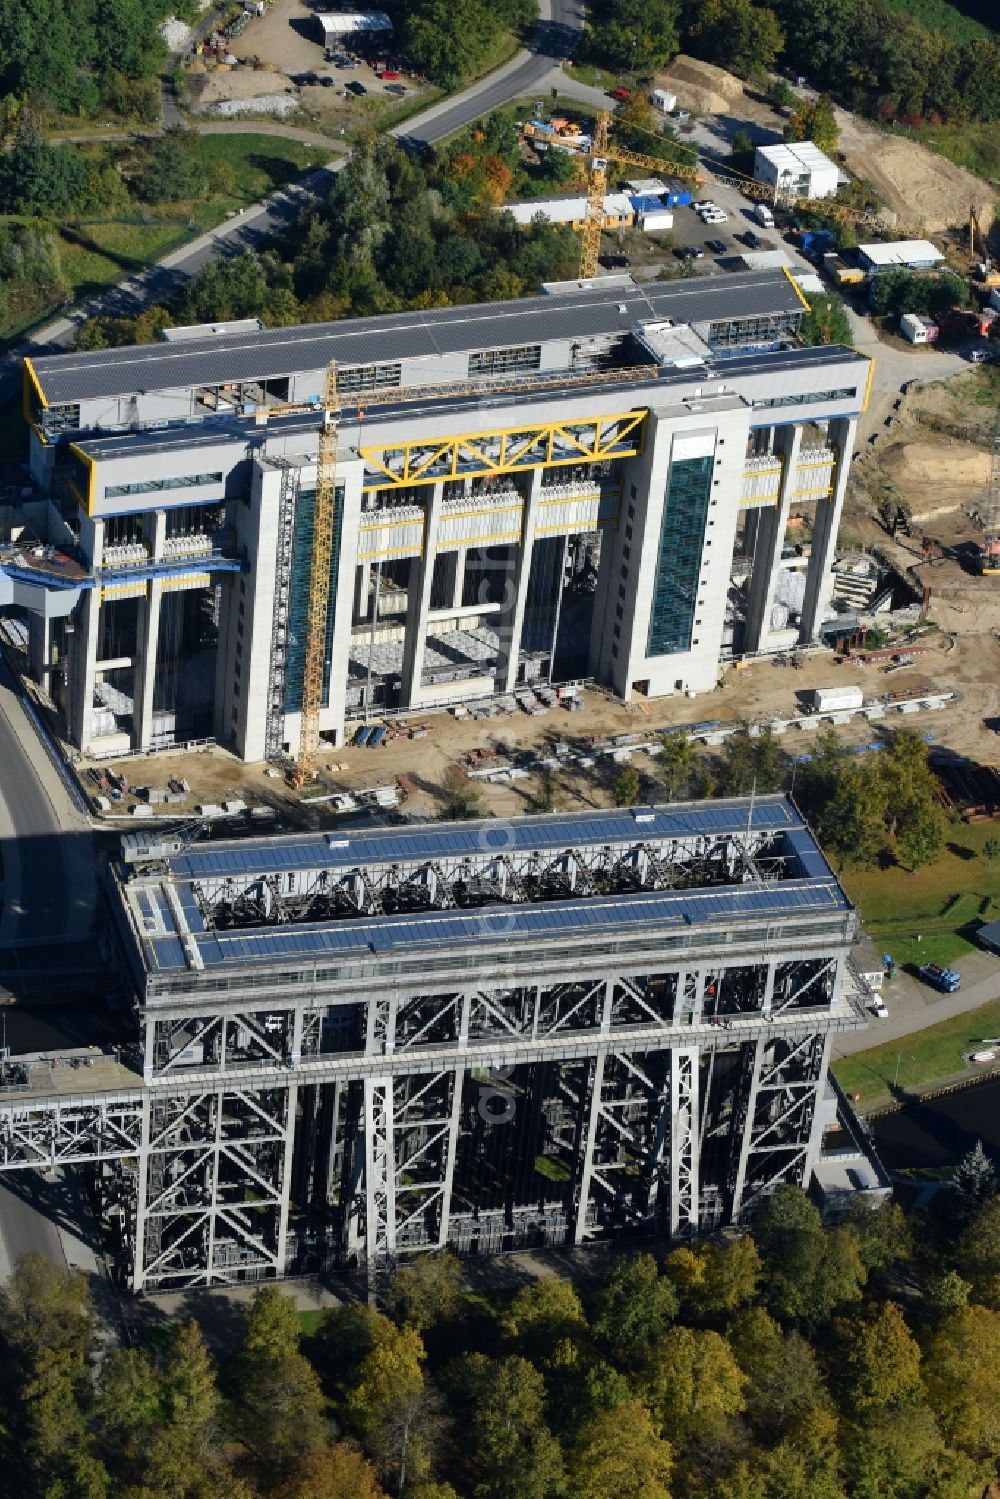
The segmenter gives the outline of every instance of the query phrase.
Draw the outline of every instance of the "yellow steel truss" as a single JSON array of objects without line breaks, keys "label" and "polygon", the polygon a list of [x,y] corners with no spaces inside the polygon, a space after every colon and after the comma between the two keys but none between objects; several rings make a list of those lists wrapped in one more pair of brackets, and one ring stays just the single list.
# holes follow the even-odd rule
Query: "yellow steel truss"
[{"label": "yellow steel truss", "polygon": [[597,118],[593,132],[589,188],[582,234],[580,277],[587,280],[597,274],[600,239],[604,221],[604,205],[607,183],[607,161],[609,122],[609,114],[601,112]]},{"label": "yellow steel truss", "polygon": [[612,415],[504,428],[402,443],[359,447],[359,453],[369,471],[364,488],[369,491],[390,487],[406,487],[465,478],[485,477],[549,466],[555,467],[634,456],[641,451],[645,410],[632,410]]}]

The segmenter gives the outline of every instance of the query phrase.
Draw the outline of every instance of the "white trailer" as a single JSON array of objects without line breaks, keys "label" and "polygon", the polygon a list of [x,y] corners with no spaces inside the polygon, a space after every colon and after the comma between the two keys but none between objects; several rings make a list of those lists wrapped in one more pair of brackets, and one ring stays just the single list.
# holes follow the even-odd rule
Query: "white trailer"
[{"label": "white trailer", "polygon": [[771,207],[765,203],[761,202],[754,203],[752,211],[752,216],[759,225],[766,228],[773,228],[775,224],[774,216]]},{"label": "white trailer", "polygon": [[675,109],[677,101],[675,94],[663,89],[654,89],[649,96],[654,107],[662,112],[667,113]]},{"label": "white trailer", "polygon": [[858,709],[863,706],[863,692],[860,686],[852,685],[813,689],[813,712],[825,714]]}]

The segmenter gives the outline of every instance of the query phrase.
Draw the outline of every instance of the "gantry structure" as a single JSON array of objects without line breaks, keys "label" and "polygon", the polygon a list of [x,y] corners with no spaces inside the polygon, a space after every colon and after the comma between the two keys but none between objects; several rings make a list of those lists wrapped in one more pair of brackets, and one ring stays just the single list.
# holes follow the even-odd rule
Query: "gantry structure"
[{"label": "gantry structure", "polygon": [[401,1256],[444,1247],[477,1254],[643,1233],[678,1238],[745,1220],[754,1203],[784,1181],[809,1186],[822,1161],[824,1127],[832,1121],[827,1069],[832,1036],[865,1025],[865,986],[848,960],[856,915],[792,802],[774,797],[192,844],[166,833],[128,835],[106,878],[117,956],[136,996],[136,1044],[118,1056],[8,1062],[0,1095],[0,1170],[89,1162],[99,1170],[105,1207],[120,1222],[122,1273],[136,1292],[274,1278],[323,1265],[364,1269],[375,1293]]}]

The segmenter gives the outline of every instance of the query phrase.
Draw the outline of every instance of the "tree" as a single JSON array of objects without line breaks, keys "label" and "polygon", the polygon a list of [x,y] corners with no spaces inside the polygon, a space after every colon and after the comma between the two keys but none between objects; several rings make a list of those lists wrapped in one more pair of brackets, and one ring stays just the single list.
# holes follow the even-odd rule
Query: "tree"
[{"label": "tree", "polygon": [[394,1474],[399,1492],[405,1487],[408,1477],[427,1477],[431,1455],[427,1438],[431,1426],[436,1424],[437,1410],[431,1410],[422,1367],[426,1354],[419,1332],[413,1327],[398,1328],[381,1316],[369,1324],[373,1344],[361,1360],[347,1393],[346,1412],[382,1470]]},{"label": "tree", "polygon": [[897,1202],[886,1202],[874,1207],[867,1201],[858,1200],[852,1203],[842,1221],[853,1231],[862,1263],[867,1271],[884,1271],[908,1257],[913,1251],[912,1237],[906,1216]]},{"label": "tree", "polygon": [[997,1185],[996,1167],[984,1150],[981,1139],[977,1139],[975,1145],[959,1162],[953,1173],[953,1180],[965,1212],[968,1216],[995,1193]]},{"label": "tree", "polygon": [[992,1196],[984,1201],[975,1212],[959,1240],[957,1259],[958,1269],[972,1285],[973,1300],[1000,1310],[1000,1196]]},{"label": "tree", "polygon": [[814,1418],[816,1412],[826,1410],[830,1402],[814,1352],[806,1340],[796,1332],[783,1334],[778,1324],[763,1307],[747,1307],[736,1314],[730,1327],[729,1341],[740,1367],[747,1376],[746,1397],[748,1414],[755,1432],[766,1442],[775,1442]]},{"label": "tree", "polygon": [[691,31],[692,43],[697,54],[744,77],[750,77],[765,73],[773,64],[783,45],[784,37],[774,11],[753,4],[751,0],[703,0],[696,11],[697,19]]},{"label": "tree", "polygon": [[650,72],[664,65],[679,51],[678,30],[679,0],[603,0],[594,17],[586,43],[587,54],[595,61],[614,70],[634,71],[637,67]]},{"label": "tree", "polygon": [[925,1304],[937,1313],[951,1312],[968,1305],[972,1285],[952,1269],[950,1269],[929,1283],[924,1294]]},{"label": "tree", "polygon": [[480,792],[468,775],[460,766],[447,766],[442,778],[441,787],[442,815],[443,820],[467,820],[481,816],[483,808]]},{"label": "tree", "polygon": [[550,1275],[521,1288],[498,1319],[505,1341],[537,1365],[542,1365],[563,1340],[577,1340],[586,1334],[587,1327],[581,1300],[571,1282]]},{"label": "tree", "polygon": [[924,1378],[929,1398],[947,1440],[974,1459],[994,1459],[1000,1444],[1000,1313],[978,1306],[970,1306],[955,1311],[943,1320],[928,1344],[924,1364]]},{"label": "tree", "polygon": [[475,1491],[478,1499],[553,1499],[564,1491],[565,1470],[560,1446],[550,1431],[544,1417],[545,1387],[541,1374],[526,1360],[516,1356],[494,1361],[479,1353],[462,1357],[452,1365],[448,1376],[454,1390],[460,1393],[477,1481]]},{"label": "tree", "polygon": [[393,1306],[401,1319],[422,1334],[439,1322],[449,1320],[457,1315],[463,1301],[463,1274],[459,1260],[448,1251],[434,1254],[429,1253],[412,1256],[395,1275],[392,1287]]},{"label": "tree", "polygon": [[702,1262],[702,1274],[695,1295],[696,1303],[702,1314],[727,1316],[755,1297],[763,1268],[755,1243],[748,1234],[719,1243],[707,1243],[701,1246],[699,1256]]},{"label": "tree", "polygon": [[683,799],[688,795],[694,770],[696,754],[694,742],[685,730],[663,736],[662,750],[657,763],[668,801]]},{"label": "tree", "polygon": [[896,1304],[887,1301],[872,1318],[847,1320],[838,1328],[841,1356],[838,1365],[846,1402],[859,1418],[866,1419],[913,1401],[922,1391],[920,1350]]},{"label": "tree", "polygon": [[201,196],[206,184],[205,167],[200,155],[197,135],[182,126],[172,126],[151,146],[146,163],[138,177],[137,188],[139,195],[148,202],[172,202]]},{"label": "tree", "polygon": [[256,1454],[258,1462],[272,1484],[294,1473],[304,1454],[324,1448],[328,1435],[323,1415],[325,1403],[317,1373],[299,1351],[300,1328],[293,1300],[271,1285],[258,1290],[252,1302],[240,1352],[236,1360],[235,1383],[240,1398],[239,1429],[245,1444]]},{"label": "tree", "polygon": [[373,1468],[357,1449],[343,1442],[339,1442],[322,1450],[306,1454],[299,1462],[293,1475],[275,1492],[278,1499],[386,1499],[377,1481]]},{"label": "tree", "polygon": [[746,1380],[727,1343],[715,1331],[700,1331],[685,1327],[673,1327],[650,1350],[642,1371],[643,1401],[652,1412],[664,1437],[675,1444],[685,1443],[696,1436],[701,1442],[728,1419],[744,1410]]},{"label": "tree", "polygon": [[823,151],[830,152],[836,149],[839,139],[839,128],[837,124],[831,99],[825,94],[812,99],[802,100],[795,109],[784,132],[785,141],[811,141]]},{"label": "tree", "polygon": [[913,870],[937,858],[944,841],[945,818],[937,798],[940,785],[929,766],[927,745],[917,731],[896,731],[890,746],[879,756],[878,769],[885,788],[886,822],[888,831],[903,862]]},{"label": "tree", "polygon": [[672,1464],[671,1447],[656,1434],[650,1414],[635,1401],[611,1411],[602,1412],[580,1430],[569,1460],[570,1491],[576,1499],[669,1499],[668,1483]]},{"label": "tree", "polygon": [[806,345],[826,345],[835,344],[853,347],[854,335],[845,306],[841,298],[832,293],[814,293],[808,298],[809,308],[800,325],[800,336]]},{"label": "tree", "polygon": [[841,867],[853,864],[870,866],[876,862],[885,846],[888,809],[888,789],[884,778],[868,762],[870,756],[844,763],[837,777],[833,794],[817,818],[817,829],[821,843],[834,855],[838,857]]},{"label": "tree", "polygon": [[641,779],[638,771],[632,765],[624,765],[614,778],[612,784],[612,791],[616,807],[627,807],[636,805],[640,799],[641,789]]},{"label": "tree", "polygon": [[558,783],[555,776],[551,770],[545,769],[538,777],[535,791],[531,799],[531,810],[536,813],[543,814],[556,810],[558,798]]},{"label": "tree", "polygon": [[91,1353],[94,1330],[93,1314],[85,1278],[79,1271],[60,1271],[40,1253],[31,1253],[18,1259],[6,1285],[0,1288],[0,1328],[4,1345],[24,1366],[43,1351],[64,1355],[72,1367],[82,1371]]},{"label": "tree", "polygon": [[840,1228],[824,1233],[818,1211],[799,1188],[786,1183],[754,1207],[751,1224],[753,1235],[764,1264],[764,1284],[770,1308],[778,1317],[809,1326],[821,1324],[840,1306],[858,1299],[866,1278],[856,1240],[849,1229]]},{"label": "tree", "polygon": [[595,1299],[592,1327],[595,1336],[621,1360],[634,1367],[651,1345],[658,1341],[677,1315],[678,1299],[670,1280],[660,1274],[655,1260],[648,1253],[628,1257],[618,1265]]},{"label": "tree", "polygon": [[777,742],[769,726],[751,735],[748,725],[743,725],[724,740],[718,780],[718,794],[725,796],[747,795],[754,787],[759,795],[778,789],[783,779]]}]

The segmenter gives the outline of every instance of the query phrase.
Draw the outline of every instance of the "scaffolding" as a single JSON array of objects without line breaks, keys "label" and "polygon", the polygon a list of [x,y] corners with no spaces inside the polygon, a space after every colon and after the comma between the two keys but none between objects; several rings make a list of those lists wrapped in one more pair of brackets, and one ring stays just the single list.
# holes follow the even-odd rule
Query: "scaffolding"
[{"label": "scaffolding", "polygon": [[274,624],[271,636],[265,739],[265,758],[273,762],[281,756],[284,739],[284,720],[287,677],[293,544],[296,512],[297,481],[292,466],[284,459],[282,466],[279,501],[274,603]]},{"label": "scaffolding", "polygon": [[334,533],[339,403],[338,399],[336,365],[332,360],[326,372],[323,397],[324,415],[319,442],[314,510],[307,624],[304,662],[299,759],[303,767],[317,754],[319,747],[319,722],[323,696],[330,587],[330,578]]}]

